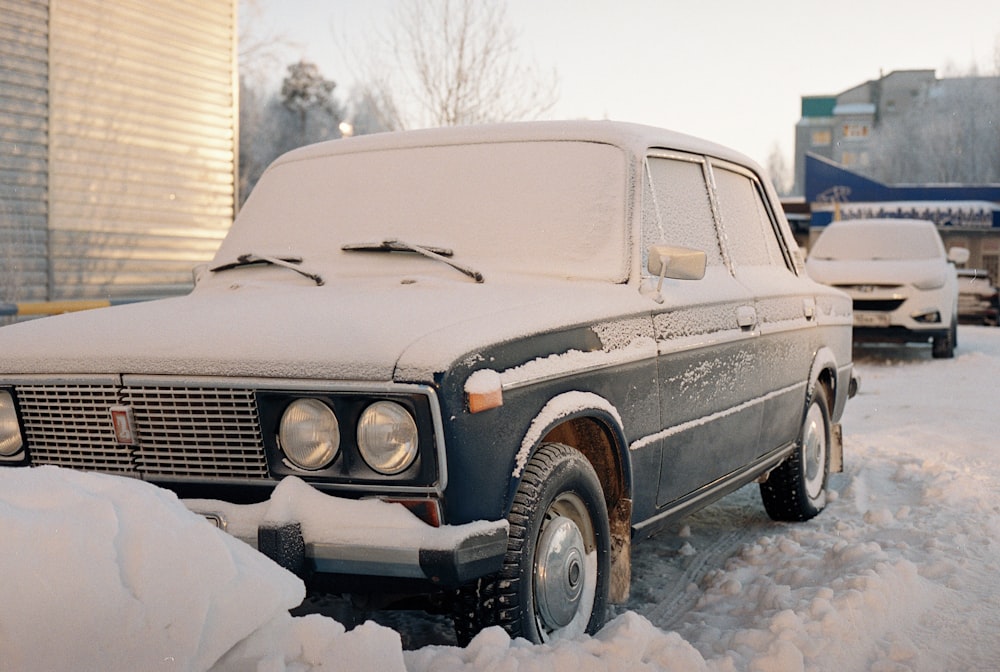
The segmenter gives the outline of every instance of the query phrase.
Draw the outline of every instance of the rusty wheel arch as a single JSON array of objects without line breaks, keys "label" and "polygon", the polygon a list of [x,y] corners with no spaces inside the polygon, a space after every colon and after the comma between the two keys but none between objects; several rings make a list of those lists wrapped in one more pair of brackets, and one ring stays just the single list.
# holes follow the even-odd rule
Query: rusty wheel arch
[{"label": "rusty wheel arch", "polygon": [[611,552],[610,601],[614,603],[624,603],[628,598],[631,579],[631,527],[632,505],[630,476],[625,460],[627,449],[617,432],[605,422],[593,416],[583,415],[566,419],[550,429],[542,439],[542,443],[558,443],[570,446],[581,452],[594,467],[605,495],[611,534]]}]

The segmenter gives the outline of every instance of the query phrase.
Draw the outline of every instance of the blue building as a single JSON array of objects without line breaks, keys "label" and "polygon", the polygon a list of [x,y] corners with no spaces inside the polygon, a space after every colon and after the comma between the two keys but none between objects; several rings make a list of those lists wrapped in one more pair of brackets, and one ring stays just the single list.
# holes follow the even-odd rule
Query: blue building
[{"label": "blue building", "polygon": [[910,217],[934,221],[947,247],[960,246],[970,249],[969,267],[988,270],[995,282],[1000,271],[1000,184],[986,185],[888,185],[855,173],[829,159],[811,154],[805,156],[804,187],[810,233],[807,246],[823,227],[835,219],[852,219],[878,217]]}]

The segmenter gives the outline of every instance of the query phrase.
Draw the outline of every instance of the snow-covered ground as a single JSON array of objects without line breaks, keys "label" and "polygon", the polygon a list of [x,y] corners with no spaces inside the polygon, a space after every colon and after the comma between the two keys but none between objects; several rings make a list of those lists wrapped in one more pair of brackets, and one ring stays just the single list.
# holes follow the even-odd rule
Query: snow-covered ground
[{"label": "snow-covered ground", "polygon": [[931,360],[928,347],[871,347],[855,353],[864,383],[845,416],[846,472],[833,478],[833,501],[821,516],[805,524],[779,524],[768,520],[752,485],[634,548],[633,597],[597,636],[539,646],[511,640],[497,628],[482,633],[465,650],[449,645],[446,621],[403,614],[388,620],[397,630],[370,622],[349,631],[320,613],[294,617],[287,612],[303,598],[299,581],[186,510],[172,495],[140,482],[48,468],[0,470],[0,670],[342,670],[483,671],[695,670],[768,672],[873,670],[877,672],[995,669],[1000,656],[1000,464],[993,454],[1000,431],[996,384],[1000,377],[1000,329],[962,326],[955,360]]}]

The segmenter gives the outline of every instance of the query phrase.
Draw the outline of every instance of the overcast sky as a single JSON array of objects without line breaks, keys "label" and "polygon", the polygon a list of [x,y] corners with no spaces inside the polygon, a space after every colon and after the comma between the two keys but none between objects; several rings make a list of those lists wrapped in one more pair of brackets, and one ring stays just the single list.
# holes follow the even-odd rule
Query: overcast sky
[{"label": "overcast sky", "polygon": [[[508,19],[518,32],[525,60],[559,76],[558,103],[550,115],[554,118],[607,118],[651,124],[701,136],[741,150],[763,164],[777,144],[790,161],[802,95],[832,95],[897,69],[935,69],[939,77],[967,72],[975,63],[982,75],[996,73],[995,49],[1000,35],[1000,0],[841,0],[826,2],[807,0],[508,0]],[[354,44],[363,44],[363,37],[392,20],[393,10],[400,0],[256,0],[269,32],[288,40],[288,64],[302,57],[317,63],[323,75],[339,84],[335,94],[343,101],[350,92],[351,74],[335,43],[348,35]]]}]

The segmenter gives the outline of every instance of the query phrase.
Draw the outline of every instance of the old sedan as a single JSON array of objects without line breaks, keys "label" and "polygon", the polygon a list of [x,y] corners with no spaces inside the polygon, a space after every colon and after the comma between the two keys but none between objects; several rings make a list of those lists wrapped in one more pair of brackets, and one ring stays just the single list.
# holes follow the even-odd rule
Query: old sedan
[{"label": "old sedan", "polygon": [[607,603],[628,597],[631,542],[743,485],[758,479],[766,511],[777,520],[806,520],[825,508],[829,473],[842,467],[839,419],[856,385],[851,358],[851,299],[810,279],[773,191],[751,160],[721,146],[664,130],[611,122],[548,122],[382,134],[314,145],[284,155],[267,170],[209,266],[199,270],[195,289],[185,297],[49,318],[0,329],[0,465],[55,465],[138,477],[177,492],[193,509],[300,574],[314,589],[356,595],[446,597],[463,638],[492,623],[531,640],[595,630],[605,621]]}]

